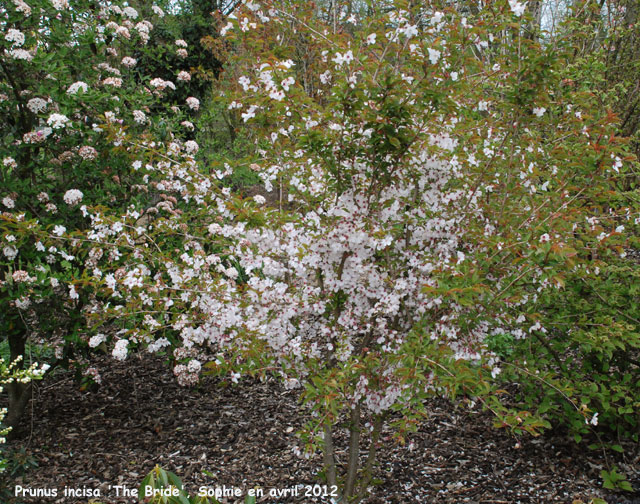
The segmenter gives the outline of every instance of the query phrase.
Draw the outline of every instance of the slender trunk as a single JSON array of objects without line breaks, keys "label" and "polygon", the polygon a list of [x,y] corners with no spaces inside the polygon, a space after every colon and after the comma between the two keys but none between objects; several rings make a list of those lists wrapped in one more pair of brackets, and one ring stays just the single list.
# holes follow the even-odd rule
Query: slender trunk
[{"label": "slender trunk", "polygon": [[526,25],[525,30],[525,38],[537,42],[540,30],[541,25],[542,13],[542,2],[539,0],[530,1],[527,6],[527,10],[531,15],[533,19]]},{"label": "slender trunk", "polygon": [[352,410],[349,428],[350,433],[347,474],[344,496],[346,499],[350,499],[353,495],[359,466],[359,462],[360,426],[360,406],[358,403]]},{"label": "slender trunk", "polygon": [[385,416],[383,414],[376,417],[374,421],[370,444],[366,461],[364,466],[359,484],[360,488],[356,498],[352,502],[356,504],[362,501],[366,495],[368,486],[371,481],[373,476],[372,471],[376,456],[377,450],[377,445],[384,423]]},{"label": "slender trunk", "polygon": [[323,450],[324,468],[327,480],[327,484],[330,486],[337,486],[337,480],[335,456],[335,449],[333,441],[333,433],[331,424],[326,424],[324,430],[324,446]]}]

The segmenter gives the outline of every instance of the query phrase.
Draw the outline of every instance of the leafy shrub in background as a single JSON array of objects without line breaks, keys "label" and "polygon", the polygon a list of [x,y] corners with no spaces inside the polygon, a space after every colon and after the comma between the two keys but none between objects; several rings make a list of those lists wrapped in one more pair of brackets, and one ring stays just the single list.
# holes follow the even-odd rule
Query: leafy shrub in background
[{"label": "leafy shrub in background", "polygon": [[[85,208],[94,206],[138,216],[160,202],[152,174],[144,173],[130,151],[132,146],[121,142],[125,131],[139,142],[151,141],[147,135],[154,130],[156,139],[173,141],[173,131],[184,131],[187,118],[199,107],[195,98],[170,107],[162,99],[187,80],[190,73],[183,71],[169,81],[153,75],[141,74],[137,67],[140,56],[150,50],[147,44],[155,23],[161,23],[165,13],[157,7],[149,8],[150,21],[134,8],[100,4],[90,1],[42,0],[26,3],[18,0],[0,6],[0,174],[2,181],[0,192],[0,289],[0,338],[8,343],[11,362],[24,355],[29,341],[48,347],[55,352],[50,364],[80,362],[92,349],[86,317],[88,307],[97,298],[100,285],[106,282],[98,263],[116,265],[129,244],[104,241],[90,227]],[[8,384],[9,404],[8,424],[15,426],[30,395],[28,386],[17,382]],[[83,371],[98,380],[95,368]],[[123,223],[113,223],[115,230]]]},{"label": "leafy shrub in background", "polygon": [[[596,425],[604,426],[615,433],[616,437],[638,439],[640,416],[640,343],[638,299],[638,283],[640,268],[631,260],[606,258],[593,262],[590,272],[582,271],[569,277],[563,290],[541,298],[532,309],[544,315],[550,332],[536,334],[537,340],[510,345],[503,356],[509,365],[504,367],[506,378],[520,385],[515,397],[529,408],[538,412],[555,425],[566,426],[578,441]],[[587,408],[599,414],[589,423],[585,423],[584,412]]]},{"label": "leafy shrub in background", "polygon": [[[535,331],[533,340],[495,340],[491,343],[508,363],[502,377],[520,385],[515,399],[524,401],[522,406],[536,410],[555,426],[566,428],[579,440],[597,425],[614,433],[616,437],[638,439],[640,424],[640,350],[640,315],[638,303],[638,229],[640,204],[637,196],[638,166],[634,157],[620,154],[613,164],[608,186],[588,197],[580,196],[594,214],[586,220],[589,230],[600,233],[600,239],[613,246],[607,253],[587,246],[574,254],[575,270],[563,280],[563,290],[543,294],[526,310],[546,320],[547,332]],[[637,59],[628,56],[636,50],[638,42],[637,2],[615,2],[602,11],[596,1],[575,2],[561,26],[547,41],[552,43],[560,37],[572,45],[574,53],[561,73],[561,85],[586,96],[593,96],[615,113],[617,141],[629,143],[629,150],[637,152],[638,102],[636,81],[638,76]],[[626,207],[626,215],[621,215],[613,232],[602,226],[599,218],[617,207]],[[598,414],[586,424],[583,416],[586,408]],[[581,232],[577,239],[584,244],[589,240]]]}]

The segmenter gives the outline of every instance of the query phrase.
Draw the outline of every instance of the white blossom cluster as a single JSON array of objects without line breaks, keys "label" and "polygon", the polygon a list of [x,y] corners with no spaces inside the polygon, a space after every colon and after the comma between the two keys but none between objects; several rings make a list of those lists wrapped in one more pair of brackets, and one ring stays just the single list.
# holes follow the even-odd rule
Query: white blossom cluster
[{"label": "white blossom cluster", "polygon": [[70,189],[64,194],[63,198],[66,203],[71,206],[76,205],[81,202],[83,198],[83,194],[80,190],[76,189]]}]

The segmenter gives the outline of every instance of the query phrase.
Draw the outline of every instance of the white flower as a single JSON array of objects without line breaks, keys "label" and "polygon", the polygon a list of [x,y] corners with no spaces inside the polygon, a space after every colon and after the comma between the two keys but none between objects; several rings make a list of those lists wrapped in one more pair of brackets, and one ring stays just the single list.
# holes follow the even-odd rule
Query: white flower
[{"label": "white flower", "polygon": [[34,113],[38,113],[44,111],[47,107],[47,103],[44,99],[35,97],[29,100],[27,104],[27,108],[32,112]]},{"label": "white flower", "polygon": [[20,31],[16,29],[12,28],[6,31],[8,32],[5,35],[5,40],[9,42],[13,42],[12,46],[17,46],[19,47],[23,45],[25,41],[25,35]]},{"label": "white flower", "polygon": [[185,71],[181,71],[177,76],[177,80],[180,81],[188,82],[191,81],[191,76],[189,72]]},{"label": "white flower", "polygon": [[120,339],[116,344],[112,352],[112,356],[118,360],[125,360],[127,356],[128,351],[127,347],[129,342],[127,339]]},{"label": "white flower", "polygon": [[53,6],[56,10],[61,10],[69,8],[69,5],[68,0],[51,0],[51,2]]},{"label": "white flower", "polygon": [[276,100],[276,101],[280,101],[284,99],[285,95],[284,91],[272,89],[269,95],[270,98]]},{"label": "white flower", "polygon": [[127,56],[121,60],[121,62],[125,67],[129,68],[133,68],[137,64],[137,60],[134,58]]},{"label": "white flower", "polygon": [[348,50],[344,55],[338,52],[336,54],[332,60],[337,64],[335,65],[341,66],[345,63],[349,63],[354,60],[353,54],[351,50]]},{"label": "white flower", "polygon": [[26,310],[31,304],[31,302],[29,298],[25,296],[23,296],[20,298],[15,300],[15,306],[22,310]]},{"label": "white flower", "polygon": [[159,7],[155,5],[153,5],[152,8],[152,10],[158,17],[163,18],[165,14],[163,10]]},{"label": "white flower", "polygon": [[124,26],[117,26],[115,29],[115,33],[120,36],[128,40],[132,37],[128,28]]},{"label": "white flower", "polygon": [[256,194],[258,195],[253,196],[253,200],[259,205],[263,205],[266,201],[266,200],[262,195]]},{"label": "white flower", "polygon": [[436,64],[441,56],[441,52],[437,50],[429,48],[428,49],[429,59],[432,64]]},{"label": "white flower", "polygon": [[198,152],[199,148],[198,143],[192,140],[188,140],[190,141],[185,142],[184,146],[187,153],[192,154],[194,154]]},{"label": "white flower", "polygon": [[3,160],[3,165],[6,167],[14,169],[17,168],[17,163],[14,158],[10,157],[5,157]]},{"label": "white flower", "polygon": [[175,41],[175,45],[179,47],[187,48],[188,46],[188,44],[183,39],[179,39]]},{"label": "white flower", "polygon": [[355,59],[351,50],[348,50],[344,55],[344,61],[347,63],[349,63]]},{"label": "white flower", "polygon": [[233,28],[233,24],[230,22],[229,22],[220,30],[220,34],[223,38],[225,36],[228,31],[232,28]]},{"label": "white flower", "polygon": [[58,236],[62,236],[66,231],[66,229],[64,226],[60,225],[56,225],[54,228],[53,233],[54,234]]},{"label": "white flower", "polygon": [[376,43],[376,33],[372,33],[368,35],[366,39],[368,45],[372,45]]},{"label": "white flower", "polygon": [[117,77],[108,77],[102,81],[102,84],[106,86],[107,85],[114,86],[112,87],[120,88],[122,85],[122,79]]},{"label": "white flower", "polygon": [[31,13],[31,9],[29,5],[27,4],[22,0],[13,0],[13,2],[16,8],[16,11],[21,12],[26,16],[29,16]]},{"label": "white flower", "polygon": [[189,97],[185,100],[190,109],[198,111],[200,105],[200,101],[197,98],[193,97]]},{"label": "white flower", "polygon": [[26,271],[22,270],[17,270],[12,273],[12,278],[15,283],[21,283],[32,282],[36,279],[34,277],[30,277]]},{"label": "white flower", "polygon": [[593,416],[590,422],[589,423],[594,426],[597,426],[598,424],[598,412],[596,412]]},{"label": "white flower", "polygon": [[67,94],[72,95],[74,95],[78,93],[78,91],[86,92],[88,89],[88,85],[84,82],[80,81],[74,82],[76,83],[71,84],[67,90]]},{"label": "white flower", "polygon": [[8,196],[7,196],[3,198],[2,202],[7,208],[11,209],[15,208],[15,200],[12,198]]},{"label": "white flower", "polygon": [[614,158],[613,170],[617,172],[618,173],[620,168],[623,166],[622,160],[617,156],[613,157],[612,155],[613,160]]},{"label": "white flower", "polygon": [[27,50],[23,49],[15,48],[17,49],[12,49],[9,51],[9,55],[14,59],[18,60],[31,61],[33,58],[33,54]]},{"label": "white flower", "polygon": [[290,87],[291,86],[296,83],[294,78],[290,76],[283,80],[281,83],[282,86],[285,91],[289,91]]},{"label": "white flower", "polygon": [[102,333],[98,333],[91,338],[88,343],[91,348],[95,348],[97,347],[106,340],[106,336]]},{"label": "white flower", "polygon": [[327,84],[331,79],[331,72],[328,70],[321,74],[319,76],[320,80],[322,84]]},{"label": "white flower", "polygon": [[251,83],[250,79],[246,76],[241,76],[240,78],[239,76],[238,82],[243,88],[244,91],[248,91]]},{"label": "white flower", "polygon": [[451,72],[450,76],[453,81],[457,81],[459,76],[458,72],[454,72],[456,71],[452,72]]},{"label": "white flower", "polygon": [[131,19],[137,19],[137,18],[139,14],[138,13],[134,8],[130,7],[125,7],[122,12],[125,16],[130,18]]},{"label": "white flower", "polygon": [[8,245],[3,248],[3,253],[9,260],[13,260],[16,257],[18,253],[18,249],[14,246],[12,245]]},{"label": "white flower", "polygon": [[70,285],[69,288],[69,295],[70,299],[78,299],[79,297],[74,285]]},{"label": "white flower", "polygon": [[520,17],[525,11],[527,2],[522,3],[517,1],[518,0],[509,0],[509,3],[512,13],[518,17]]},{"label": "white flower", "polygon": [[134,110],[133,113],[134,121],[139,124],[144,124],[148,121],[144,112],[140,110]]},{"label": "white flower", "polygon": [[64,194],[63,198],[65,202],[69,205],[75,205],[82,201],[83,197],[83,193],[77,189],[70,189]]},{"label": "white flower", "polygon": [[78,149],[78,154],[82,159],[87,160],[91,160],[95,159],[98,155],[98,153],[96,149],[90,146],[83,146]]},{"label": "white flower", "polygon": [[401,30],[407,38],[411,38],[416,36],[417,34],[418,36],[418,30],[416,25],[412,25],[408,24],[403,28]]},{"label": "white flower", "polygon": [[61,114],[53,113],[47,120],[47,124],[53,128],[51,129],[60,129],[66,127],[70,121],[65,115]]},{"label": "white flower", "polygon": [[542,117],[542,115],[546,112],[546,108],[542,107],[537,107],[533,109],[533,113],[538,117]]},{"label": "white flower", "polygon": [[256,23],[252,22],[250,22],[248,18],[244,17],[241,22],[240,25],[241,31],[246,32],[250,30],[248,29],[256,29],[257,25]]},{"label": "white flower", "polygon": [[257,106],[253,105],[251,105],[246,112],[242,113],[241,116],[245,122],[254,117],[255,117],[255,112],[258,108]]},{"label": "white flower", "polygon": [[431,25],[436,25],[441,22],[444,17],[444,13],[437,11],[436,11],[430,20]]},{"label": "white flower", "polygon": [[176,88],[174,83],[170,81],[166,81],[160,78],[153,78],[149,83],[152,87],[156,88],[158,91],[162,91],[166,88],[168,87],[175,91]]},{"label": "white flower", "polygon": [[615,232],[619,233],[623,233],[625,229],[624,225],[620,225],[616,227]]},{"label": "white flower", "polygon": [[541,235],[539,240],[542,244],[543,243],[549,242],[550,238],[549,234],[545,233],[546,234]]},{"label": "white flower", "polygon": [[194,359],[189,362],[187,366],[187,370],[191,373],[199,373],[201,369],[201,365],[200,361]]}]

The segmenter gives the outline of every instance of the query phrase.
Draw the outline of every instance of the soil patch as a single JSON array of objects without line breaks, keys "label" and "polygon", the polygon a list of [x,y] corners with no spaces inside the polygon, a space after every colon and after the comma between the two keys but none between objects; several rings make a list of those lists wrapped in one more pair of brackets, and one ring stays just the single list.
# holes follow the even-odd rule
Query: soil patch
[{"label": "soil patch", "polygon": [[[287,391],[275,381],[242,380],[238,385],[207,377],[196,389],[181,388],[161,359],[131,357],[123,363],[104,358],[100,363],[103,384],[97,392],[80,391],[70,374],[61,373],[39,386],[20,438],[10,442],[8,449],[26,448],[26,454],[39,463],[20,477],[5,475],[1,486],[13,490],[17,484],[32,490],[57,489],[57,497],[8,498],[8,504],[27,502],[76,504],[90,501],[86,490],[101,491],[95,503],[133,503],[136,499],[119,497],[117,487],[137,488],[144,476],[157,464],[176,473],[194,494],[200,486],[248,489],[261,486],[266,495],[257,502],[274,504],[329,502],[329,498],[316,498],[306,489],[319,482],[315,472],[321,467],[321,455],[309,461],[294,454],[299,441],[295,434],[305,422],[294,391]],[[492,427],[490,414],[456,407],[446,400],[435,400],[430,404],[431,418],[402,446],[394,443],[390,432],[384,432],[368,504],[437,503],[568,503],[600,497],[613,504],[640,503],[640,451],[637,444],[629,444],[615,462],[628,474],[636,492],[620,495],[601,489],[600,470],[606,467],[601,451],[590,451],[558,433],[518,439]],[[64,496],[64,488],[85,489],[84,497]],[[283,497],[268,497],[269,489],[292,489]],[[243,503],[243,498],[221,498],[223,503]],[[337,442],[346,447],[345,433]]]}]

